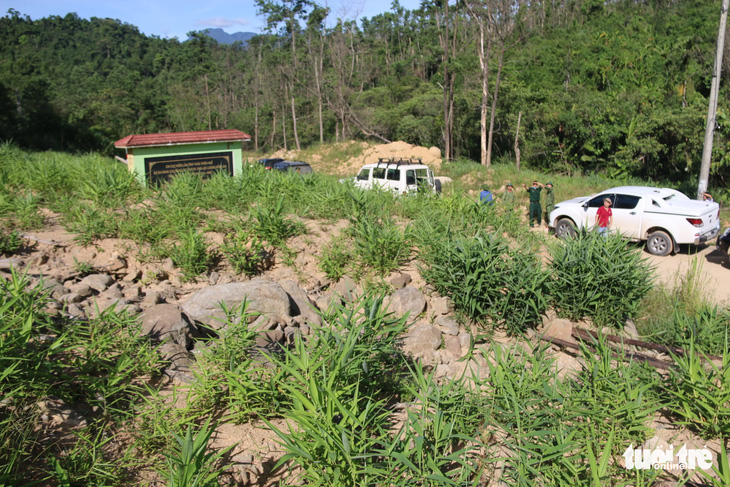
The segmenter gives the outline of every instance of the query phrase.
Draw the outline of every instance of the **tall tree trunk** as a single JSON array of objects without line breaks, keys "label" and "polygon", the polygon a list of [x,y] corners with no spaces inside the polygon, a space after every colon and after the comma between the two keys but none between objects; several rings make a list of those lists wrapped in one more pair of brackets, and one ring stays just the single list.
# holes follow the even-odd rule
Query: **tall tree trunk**
[{"label": "tall tree trunk", "polygon": [[487,157],[486,164],[487,166],[491,165],[493,135],[496,116],[496,110],[498,97],[499,83],[500,85],[502,67],[503,67],[504,46],[503,43],[500,49],[500,53],[494,91],[493,91],[491,112],[490,117],[490,122],[487,149]]},{"label": "tall tree trunk", "polygon": [[208,82],[208,78],[207,74],[204,75],[205,89],[206,100],[207,112],[208,126],[208,130],[212,130],[211,117],[211,110],[209,93]]},{"label": "tall tree trunk", "polygon": [[[439,33],[440,44],[443,50],[442,63],[444,69],[443,82],[443,106],[444,128],[444,155],[447,160],[453,159],[453,90],[454,86],[453,77],[449,66],[450,58],[450,35],[449,31],[450,17],[448,1],[444,1],[444,9],[443,32]],[[437,14],[437,27],[442,27],[438,25],[439,19]],[[456,37],[455,31],[453,36]]]},{"label": "tall tree trunk", "polygon": [[298,137],[297,124],[296,110],[295,105],[294,90],[293,81],[290,87],[291,102],[291,106],[293,125],[293,133],[295,141],[295,145],[298,152],[301,150],[300,142]]},{"label": "tall tree trunk", "polygon": [[518,118],[516,130],[515,135],[514,147],[516,167],[517,171],[521,170],[520,169],[521,153],[519,146],[519,134],[521,121],[522,111],[520,110],[518,114]]},{"label": "tall tree trunk", "polygon": [[479,21],[480,36],[479,51],[479,59],[482,77],[481,115],[480,120],[480,144],[481,148],[480,159],[481,164],[485,165],[489,165],[491,161],[488,158],[487,118],[489,93],[488,87],[489,83],[489,64],[491,49],[491,36],[488,36],[486,49],[485,46],[485,26],[483,21]]}]

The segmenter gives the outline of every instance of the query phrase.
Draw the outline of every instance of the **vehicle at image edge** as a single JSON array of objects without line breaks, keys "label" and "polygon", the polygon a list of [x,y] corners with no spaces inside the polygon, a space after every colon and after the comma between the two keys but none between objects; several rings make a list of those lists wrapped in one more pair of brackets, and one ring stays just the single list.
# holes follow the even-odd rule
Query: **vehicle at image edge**
[{"label": "vehicle at image edge", "polygon": [[377,187],[391,190],[399,194],[407,194],[417,192],[419,188],[435,192],[441,192],[441,182],[435,178],[432,170],[422,163],[421,159],[380,158],[378,163],[364,165],[354,179],[354,185],[359,188],[366,189],[372,189]]},{"label": "vehicle at image edge", "polygon": [[302,174],[309,174],[313,172],[312,167],[307,163],[299,161],[281,161],[283,162],[278,162],[272,165],[270,169],[277,170],[285,172],[294,172]]},{"label": "vehicle at image edge", "polygon": [[602,206],[604,198],[611,198],[613,218],[612,230],[617,230],[625,237],[633,241],[646,241],[647,250],[652,254],[662,256],[677,250],[679,244],[700,244],[716,237],[720,229],[719,206],[716,202],[692,200],[682,193],[673,189],[638,186],[622,186],[608,189],[596,195],[576,198],[557,203],[549,216],[549,226],[555,230],[556,237],[565,237],[574,235],[577,229],[594,227],[597,209]]},{"label": "vehicle at image edge", "polygon": [[277,163],[284,162],[284,158],[263,158],[258,160],[258,164],[262,165],[267,169],[271,169],[272,166]]}]

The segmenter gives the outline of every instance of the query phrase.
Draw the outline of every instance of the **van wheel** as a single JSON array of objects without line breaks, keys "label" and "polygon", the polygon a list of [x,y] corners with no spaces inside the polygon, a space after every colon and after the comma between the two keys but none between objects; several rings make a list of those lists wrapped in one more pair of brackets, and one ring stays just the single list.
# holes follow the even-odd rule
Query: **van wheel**
[{"label": "van wheel", "polygon": [[666,256],[673,250],[673,242],[670,236],[665,231],[655,231],[649,235],[646,245],[647,245],[647,249],[651,254],[659,256]]},{"label": "van wheel", "polygon": [[556,236],[560,238],[574,237],[576,235],[576,231],[573,222],[568,218],[563,218],[558,221],[555,230]]},{"label": "van wheel", "polygon": [[441,193],[442,189],[441,181],[437,179],[435,179],[434,184],[435,191],[438,193]]}]

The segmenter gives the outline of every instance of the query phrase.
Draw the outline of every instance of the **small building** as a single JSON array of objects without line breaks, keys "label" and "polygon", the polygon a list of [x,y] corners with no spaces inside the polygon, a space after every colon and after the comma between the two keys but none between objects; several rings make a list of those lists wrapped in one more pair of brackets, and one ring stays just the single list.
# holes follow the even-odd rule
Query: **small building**
[{"label": "small building", "polygon": [[147,185],[153,185],[168,180],[175,174],[186,171],[197,173],[206,178],[219,171],[223,171],[233,176],[242,173],[242,143],[251,140],[250,136],[238,130],[218,130],[208,131],[131,135],[115,142],[115,147],[126,150],[126,162],[130,171],[135,172],[140,180]]}]

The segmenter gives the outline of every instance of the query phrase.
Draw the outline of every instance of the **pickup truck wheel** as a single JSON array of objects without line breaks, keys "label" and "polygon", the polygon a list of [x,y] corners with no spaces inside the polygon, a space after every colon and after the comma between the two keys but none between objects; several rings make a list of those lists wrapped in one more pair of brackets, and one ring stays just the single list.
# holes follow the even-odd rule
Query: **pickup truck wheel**
[{"label": "pickup truck wheel", "polygon": [[664,231],[655,231],[649,235],[646,243],[647,249],[651,254],[659,256],[666,256],[673,250],[673,242],[671,237]]},{"label": "pickup truck wheel", "polygon": [[555,231],[557,237],[562,238],[573,237],[577,234],[573,223],[569,218],[564,218],[559,220],[556,226]]}]

